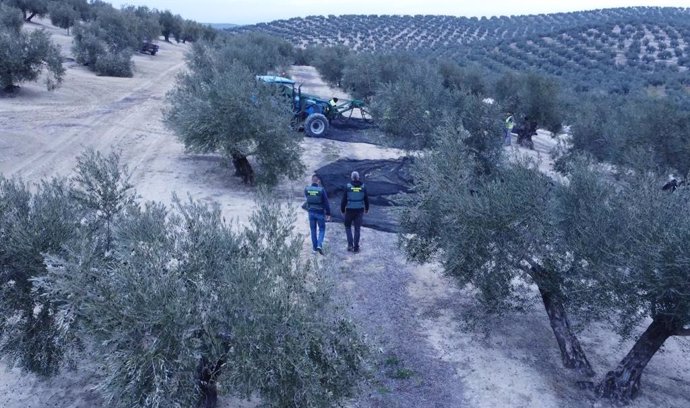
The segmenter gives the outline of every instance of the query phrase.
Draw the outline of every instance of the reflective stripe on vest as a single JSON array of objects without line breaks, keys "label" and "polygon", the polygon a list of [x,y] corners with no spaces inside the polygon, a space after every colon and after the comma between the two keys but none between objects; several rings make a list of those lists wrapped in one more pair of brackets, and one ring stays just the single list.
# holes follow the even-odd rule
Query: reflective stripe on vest
[{"label": "reflective stripe on vest", "polygon": [[351,184],[347,184],[347,202],[346,209],[364,209],[365,207],[364,199],[366,190],[364,185],[358,186],[354,186]]},{"label": "reflective stripe on vest", "polygon": [[514,121],[513,116],[509,116],[505,121],[505,128],[509,130],[512,130],[514,126]]},{"label": "reflective stripe on vest", "polygon": [[321,187],[310,186],[305,189],[305,193],[307,200],[307,208],[310,210],[324,210],[323,203],[323,188]]}]

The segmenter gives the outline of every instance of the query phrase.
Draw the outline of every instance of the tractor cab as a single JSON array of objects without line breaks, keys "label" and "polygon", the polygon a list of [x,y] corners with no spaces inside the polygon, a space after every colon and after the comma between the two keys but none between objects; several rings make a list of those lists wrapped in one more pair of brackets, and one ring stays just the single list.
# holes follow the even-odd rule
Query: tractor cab
[{"label": "tractor cab", "polygon": [[296,87],[296,82],[288,78],[278,76],[266,75],[256,77],[257,80],[268,84],[274,84],[280,87],[284,96],[288,99],[292,101],[292,104],[295,111],[299,111],[300,101],[300,93],[299,88]]}]

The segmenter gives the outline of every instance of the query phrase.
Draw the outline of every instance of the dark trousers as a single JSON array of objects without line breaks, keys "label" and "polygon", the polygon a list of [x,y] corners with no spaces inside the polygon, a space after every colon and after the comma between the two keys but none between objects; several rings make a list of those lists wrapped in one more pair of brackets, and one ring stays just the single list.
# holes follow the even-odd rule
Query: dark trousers
[{"label": "dark trousers", "polygon": [[[360,235],[360,231],[362,224],[363,220],[364,210],[357,210],[347,209],[344,218],[344,222],[348,244],[348,247],[359,248]],[[354,223],[354,236],[353,238],[352,227]]]}]

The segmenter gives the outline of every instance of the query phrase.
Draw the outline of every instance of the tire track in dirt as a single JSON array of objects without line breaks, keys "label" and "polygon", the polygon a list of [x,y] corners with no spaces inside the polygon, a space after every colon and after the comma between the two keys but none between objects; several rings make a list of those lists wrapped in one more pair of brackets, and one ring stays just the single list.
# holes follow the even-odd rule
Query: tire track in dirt
[{"label": "tire track in dirt", "polygon": [[[158,132],[149,133],[150,125],[160,122],[160,102],[174,82],[175,74],[185,66],[185,62],[178,62],[158,75],[149,79],[129,93],[114,100],[107,100],[98,106],[85,111],[77,111],[63,117],[56,123],[46,124],[44,119],[37,120],[29,129],[34,132],[55,138],[33,155],[6,165],[2,169],[7,176],[19,176],[26,180],[38,180],[44,177],[56,174],[68,175],[74,164],[74,158],[87,147],[102,151],[121,150],[123,155],[132,156],[140,155],[155,146],[164,143],[163,139],[169,137]],[[145,134],[150,141],[143,150],[137,134]]]}]

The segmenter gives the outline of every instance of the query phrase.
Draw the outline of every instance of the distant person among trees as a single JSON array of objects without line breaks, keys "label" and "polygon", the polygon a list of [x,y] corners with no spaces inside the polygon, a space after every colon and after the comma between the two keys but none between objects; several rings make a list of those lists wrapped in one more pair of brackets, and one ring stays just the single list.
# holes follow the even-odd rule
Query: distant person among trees
[{"label": "distant person among trees", "polygon": [[[341,212],[344,216],[344,222],[348,244],[347,251],[358,253],[360,250],[359,241],[360,243],[360,232],[363,220],[363,215],[368,213],[369,209],[369,200],[366,187],[360,179],[360,174],[356,171],[351,172],[351,182],[347,184],[346,191],[341,201]],[[351,229],[354,223],[354,237]]]},{"label": "distant person among trees", "polygon": [[532,140],[532,136],[537,134],[537,122],[529,117],[530,116],[525,116],[524,120],[518,131],[518,138],[517,142],[518,144],[529,148],[534,150],[534,144]]},{"label": "distant person among trees", "polygon": [[[330,204],[328,199],[326,190],[322,187],[320,178],[315,173],[311,180],[311,185],[305,188],[305,196],[307,201],[308,217],[309,221],[313,252],[323,254],[323,243],[325,238],[326,224],[326,220],[330,221],[331,217]],[[318,228],[318,237],[317,234],[317,226]]]},{"label": "distant person among trees", "polygon": [[508,115],[506,119],[505,118],[504,129],[504,143],[506,146],[510,146],[511,144],[512,135],[512,131],[515,125],[514,118],[512,114],[513,113],[508,113]]},{"label": "distant person among trees", "polygon": [[673,175],[669,175],[669,181],[663,185],[662,190],[665,191],[669,191],[673,192],[678,188],[684,185],[685,181],[683,180],[679,182]]}]

